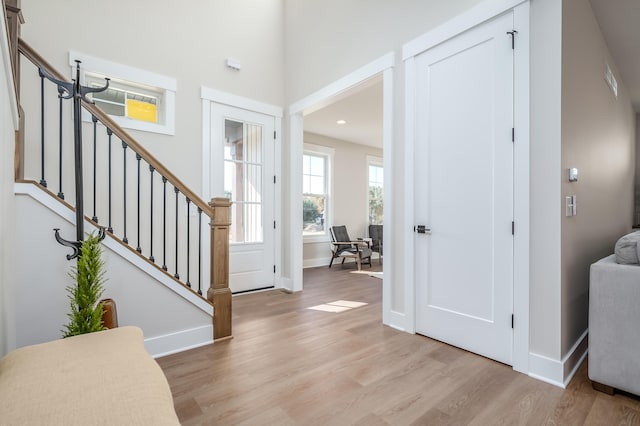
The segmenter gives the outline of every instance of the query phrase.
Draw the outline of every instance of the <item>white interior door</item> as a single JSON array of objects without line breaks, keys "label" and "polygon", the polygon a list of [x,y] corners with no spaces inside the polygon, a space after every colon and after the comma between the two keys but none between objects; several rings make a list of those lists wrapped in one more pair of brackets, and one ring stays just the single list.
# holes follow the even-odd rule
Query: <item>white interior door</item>
[{"label": "white interior door", "polygon": [[417,68],[415,172],[415,217],[417,225],[425,225],[425,233],[415,233],[416,319],[417,332],[508,364],[512,361],[513,253],[513,53],[509,31],[513,30],[513,18],[511,12],[465,32],[419,55],[415,62]]},{"label": "white interior door", "polygon": [[274,271],[275,266],[274,259],[275,240],[274,221],[274,154],[274,131],[275,121],[274,117],[212,102],[211,109],[211,156],[212,178],[211,187],[214,195],[228,197],[232,200],[230,238],[230,288],[233,293],[273,287],[275,278]]}]

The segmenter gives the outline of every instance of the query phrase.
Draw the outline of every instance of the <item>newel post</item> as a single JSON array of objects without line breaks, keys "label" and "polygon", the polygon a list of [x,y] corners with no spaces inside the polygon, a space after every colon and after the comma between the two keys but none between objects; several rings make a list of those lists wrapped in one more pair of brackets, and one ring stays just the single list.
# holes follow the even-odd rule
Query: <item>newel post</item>
[{"label": "newel post", "polygon": [[210,287],[207,292],[207,299],[213,303],[214,307],[213,327],[214,331],[213,336],[215,340],[232,338],[232,297],[229,285],[229,247],[230,211],[231,202],[225,198],[213,198],[208,204],[212,208],[211,221],[211,238]]}]

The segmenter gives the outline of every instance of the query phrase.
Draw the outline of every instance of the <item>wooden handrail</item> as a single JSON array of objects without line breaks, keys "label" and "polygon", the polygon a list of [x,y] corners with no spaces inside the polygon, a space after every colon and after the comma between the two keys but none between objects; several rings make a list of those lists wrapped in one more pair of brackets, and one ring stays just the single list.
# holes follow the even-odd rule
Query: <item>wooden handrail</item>
[{"label": "wooden handrail", "polygon": [[[206,215],[211,219],[210,224],[211,247],[210,258],[210,281],[206,299],[214,306],[213,326],[214,330],[214,340],[224,340],[232,337],[231,331],[232,317],[232,297],[229,285],[229,248],[230,210],[231,202],[225,198],[214,198],[208,203],[204,201],[194,192],[189,188],[123,129],[109,116],[94,104],[82,101],[82,106],[99,121],[109,129],[158,173],[177,189],[176,196],[178,191],[186,197]],[[18,51],[37,67],[41,68],[56,79],[65,82],[70,81],[58,71],[23,40],[18,39]],[[125,241],[117,239],[124,246],[150,263],[160,268],[156,263],[141,255],[138,249],[134,249]],[[177,271],[175,276],[171,276],[163,266],[163,272],[202,298],[200,287],[197,293],[188,286],[178,280]],[[55,197],[53,193],[44,188],[48,192]],[[86,215],[85,220],[91,220]]]},{"label": "wooden handrail", "polygon": [[[183,194],[188,198],[208,216],[212,217],[211,207],[194,192],[189,188],[168,169],[111,118],[98,107],[93,104],[83,102],[83,106],[86,110],[97,118],[100,122],[113,131],[113,133],[144,159],[149,165],[154,167],[156,171],[163,176]],[[20,37],[18,46],[20,52],[36,66],[40,67],[57,79],[65,82],[70,81],[59,72],[22,39]]]}]

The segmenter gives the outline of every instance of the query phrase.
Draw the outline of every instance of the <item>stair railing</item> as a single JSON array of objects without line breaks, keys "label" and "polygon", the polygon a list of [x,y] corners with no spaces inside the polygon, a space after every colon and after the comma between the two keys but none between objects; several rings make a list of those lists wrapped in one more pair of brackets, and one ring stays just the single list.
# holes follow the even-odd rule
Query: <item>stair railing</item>
[{"label": "stair railing", "polygon": [[[81,107],[90,114],[91,121],[82,123],[80,131],[91,136],[85,139],[83,161],[89,166],[79,171],[90,188],[82,195],[84,211],[91,212],[91,216],[85,215],[85,219],[106,230],[106,235],[116,240],[176,281],[212,304],[214,308],[214,340],[231,337],[231,293],[229,287],[229,249],[230,201],[225,198],[214,198],[208,203],[204,201],[95,104],[82,100]],[[25,168],[17,171],[16,176],[38,175],[33,181],[62,202],[75,196],[74,183],[65,176],[76,172],[68,154],[73,139],[68,119],[64,119],[67,106],[63,103],[64,92],[54,83],[49,84],[48,76],[63,82],[72,83],[20,38],[18,44],[19,53],[36,67],[34,74],[28,77],[26,67],[21,69],[22,92],[21,99],[27,120],[34,120],[39,114],[40,126],[26,126],[23,146],[18,150],[21,157],[16,164]],[[27,80],[34,81],[36,73],[39,78],[39,93],[31,91],[36,105],[26,105]],[[209,287],[205,296],[203,292],[204,281],[207,277],[207,262]],[[207,235],[202,228],[207,220],[211,228]],[[40,146],[29,145],[35,138]],[[210,243],[209,247],[204,247],[207,237]]]}]

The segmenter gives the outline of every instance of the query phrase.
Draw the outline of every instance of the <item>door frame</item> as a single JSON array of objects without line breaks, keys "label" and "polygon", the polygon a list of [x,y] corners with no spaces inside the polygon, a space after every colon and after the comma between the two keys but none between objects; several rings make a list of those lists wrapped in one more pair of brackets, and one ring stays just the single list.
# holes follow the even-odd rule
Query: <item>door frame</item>
[{"label": "door frame", "polygon": [[[513,11],[514,21],[514,28],[518,31],[515,42],[517,46],[514,53],[514,121],[515,131],[514,154],[514,219],[515,223],[514,248],[513,310],[515,318],[513,336],[513,369],[528,374],[529,370],[529,231],[530,226],[529,209],[530,197],[529,182],[530,178],[529,163],[529,0],[507,0],[496,5],[481,4],[431,31],[411,41],[403,46],[403,59],[405,67],[405,134],[406,146],[404,162],[406,191],[409,195],[415,193],[413,156],[415,144],[416,109],[415,102],[417,77],[415,60],[417,56],[431,48],[503,13]],[[413,197],[406,197],[405,212],[404,250],[406,254],[404,264],[404,268],[406,276],[404,288],[406,316],[406,330],[415,334],[416,324],[416,303],[415,254],[413,226],[414,222],[414,206]]]},{"label": "door frame", "polygon": [[[282,199],[282,185],[281,181],[282,169],[281,161],[282,155],[282,124],[283,108],[237,95],[201,86],[202,112],[202,196],[207,201],[214,196],[223,196],[223,194],[213,194],[210,183],[213,171],[211,161],[211,102],[270,116],[274,118],[274,128],[276,133],[274,151],[274,172],[276,179],[274,191],[274,218],[277,224],[282,224],[282,211],[281,207]],[[274,288],[282,288],[282,226],[277,226],[274,236],[274,262],[276,266],[274,281]]]},{"label": "door frame", "polygon": [[383,276],[383,324],[389,324],[391,312],[391,278],[393,274],[394,257],[393,241],[391,237],[393,194],[392,195],[394,169],[393,164],[393,69],[395,65],[395,52],[390,52],[343,77],[308,96],[291,104],[288,109],[289,131],[289,208],[289,241],[290,277],[283,280],[284,287],[291,291],[301,291],[303,287],[303,234],[295,230],[302,230],[302,162],[304,138],[303,117],[339,99],[343,93],[373,77],[381,74],[383,78],[383,146],[384,188],[390,189],[384,191],[383,197],[384,209],[384,218],[383,239],[385,243],[385,272]]}]

